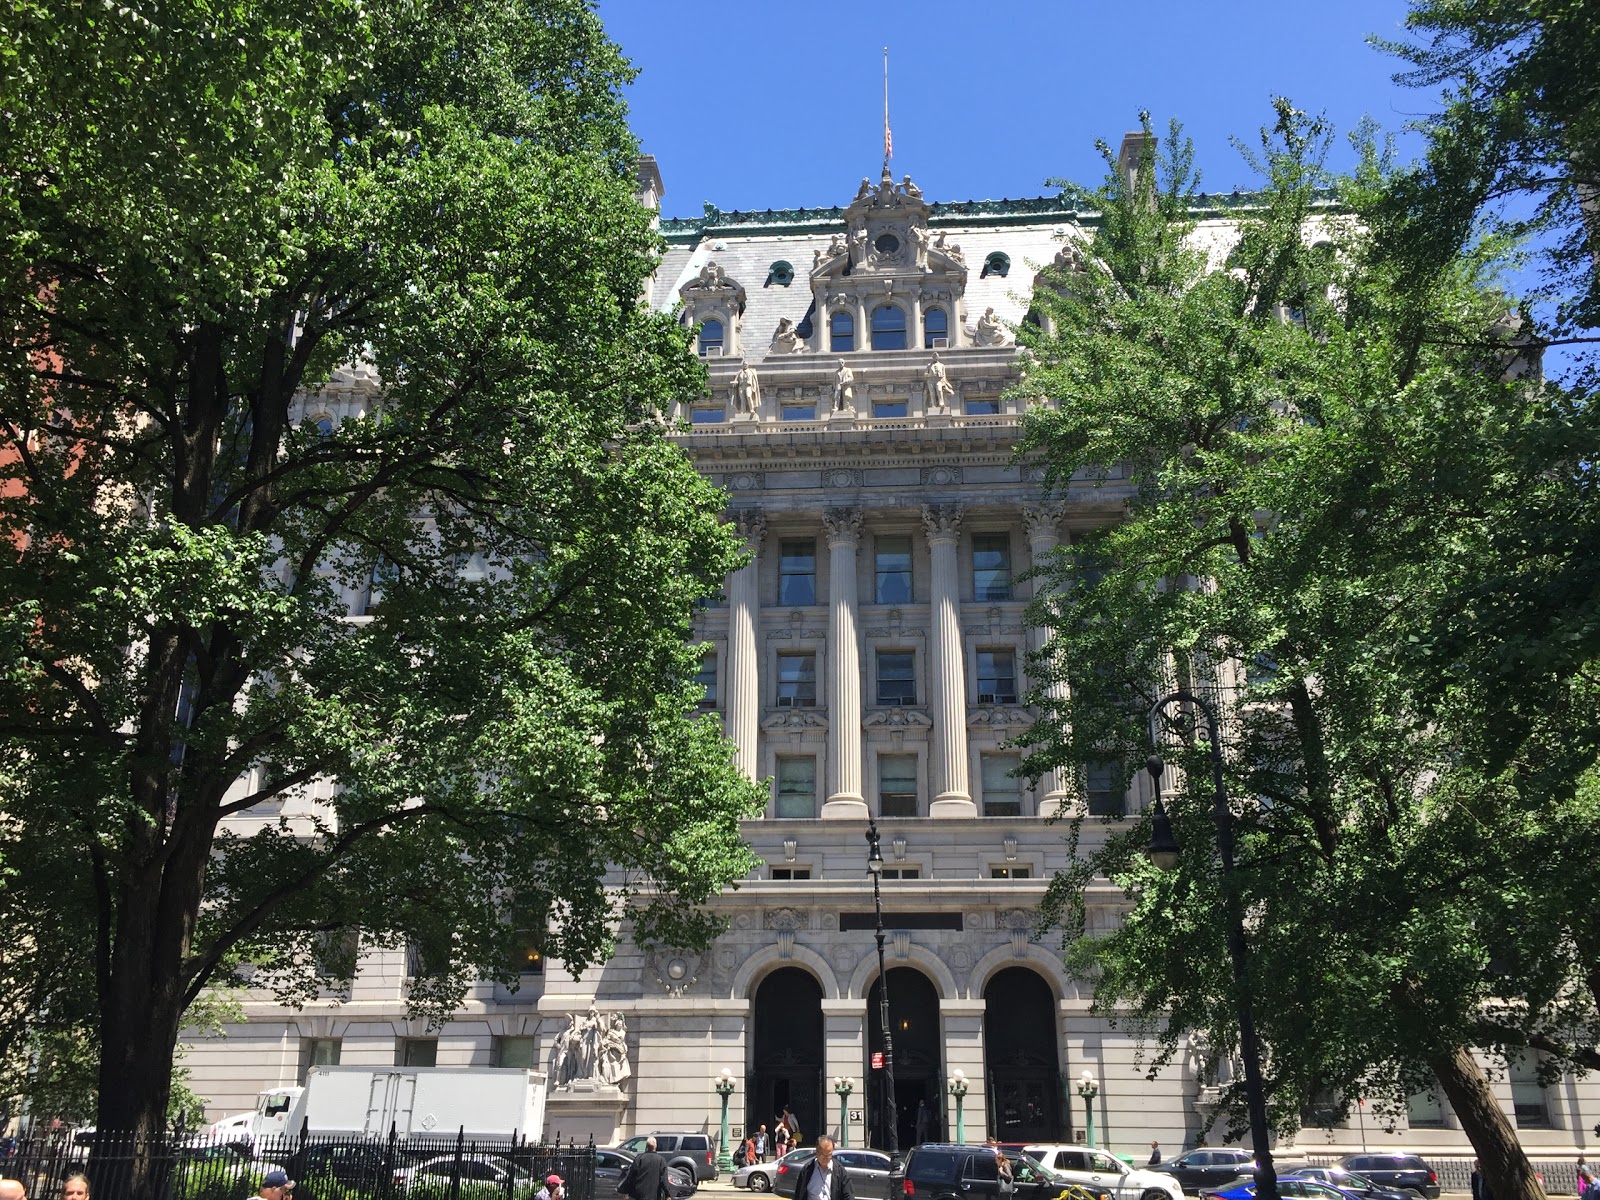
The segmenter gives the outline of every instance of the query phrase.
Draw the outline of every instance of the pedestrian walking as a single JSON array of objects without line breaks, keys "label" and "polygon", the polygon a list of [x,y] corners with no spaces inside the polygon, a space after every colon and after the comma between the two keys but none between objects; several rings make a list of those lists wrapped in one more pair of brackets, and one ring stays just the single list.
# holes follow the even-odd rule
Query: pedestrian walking
[{"label": "pedestrian walking", "polygon": [[[286,1200],[296,1185],[283,1169],[275,1168],[265,1173],[258,1189],[258,1196],[263,1200]],[[3,1196],[0,1200],[6,1200]]]},{"label": "pedestrian walking", "polygon": [[1471,1193],[1473,1200],[1493,1200],[1481,1167],[1481,1162],[1477,1159],[1473,1159],[1470,1180]]},{"label": "pedestrian walking", "polygon": [[801,1169],[796,1179],[794,1200],[855,1200],[849,1177],[842,1164],[834,1156],[834,1143],[832,1138],[824,1134],[816,1139],[815,1154]]},{"label": "pedestrian walking", "polygon": [[27,1193],[25,1187],[19,1180],[6,1178],[8,1179],[0,1179],[0,1200],[27,1200]]},{"label": "pedestrian walking", "polygon": [[788,1143],[791,1148],[798,1147],[801,1141],[801,1132],[797,1117],[792,1112],[788,1105],[784,1105],[779,1119],[788,1131]]},{"label": "pedestrian walking", "polygon": [[1600,1178],[1593,1169],[1585,1165],[1578,1168],[1578,1195],[1581,1200],[1600,1200]]},{"label": "pedestrian walking", "polygon": [[617,1188],[619,1194],[635,1200],[668,1200],[668,1186],[667,1163],[664,1157],[657,1152],[657,1138],[649,1137],[646,1142],[646,1150],[632,1161]]},{"label": "pedestrian walking", "polygon": [[761,1124],[755,1136],[755,1145],[756,1161],[763,1163],[767,1161],[768,1143],[768,1136],[766,1124]]},{"label": "pedestrian walking", "polygon": [[785,1156],[789,1149],[789,1129],[779,1116],[775,1121],[774,1136],[774,1152],[776,1157],[780,1159]]},{"label": "pedestrian walking", "polygon": [[562,1178],[558,1175],[552,1173],[546,1177],[544,1186],[535,1195],[535,1200],[565,1200],[565,1192]]},{"label": "pedestrian walking", "polygon": [[1151,1153],[1148,1161],[1147,1166],[1152,1168],[1160,1165],[1162,1161],[1162,1157],[1159,1146],[1158,1141],[1152,1140],[1150,1144],[1151,1148]]},{"label": "pedestrian walking", "polygon": [[63,1183],[63,1200],[89,1200],[90,1188],[88,1177],[81,1173],[75,1173],[68,1176]]}]

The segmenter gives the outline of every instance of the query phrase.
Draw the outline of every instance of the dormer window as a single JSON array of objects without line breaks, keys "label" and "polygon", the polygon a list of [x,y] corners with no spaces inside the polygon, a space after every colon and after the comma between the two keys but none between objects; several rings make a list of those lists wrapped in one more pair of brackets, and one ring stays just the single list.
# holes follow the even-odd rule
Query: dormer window
[{"label": "dormer window", "polygon": [[1004,278],[1008,275],[1010,267],[1010,260],[1008,255],[1000,251],[996,251],[991,253],[986,257],[981,275],[983,278],[993,274]]},{"label": "dormer window", "polygon": [[934,307],[927,310],[924,314],[924,349],[940,349],[948,346],[948,316],[943,309]]},{"label": "dormer window", "polygon": [[830,351],[837,353],[854,351],[854,319],[848,312],[838,311],[832,314],[829,324],[830,336]]},{"label": "dormer window", "polygon": [[716,319],[706,319],[700,326],[698,345],[698,352],[701,357],[722,356],[724,352],[725,334],[723,322]]},{"label": "dormer window", "polygon": [[892,304],[880,306],[873,311],[871,319],[871,347],[874,351],[903,350],[907,348],[907,330],[904,310]]},{"label": "dormer window", "polygon": [[772,284],[782,287],[788,287],[793,281],[795,272],[792,264],[784,260],[778,260],[770,265],[768,278]]}]

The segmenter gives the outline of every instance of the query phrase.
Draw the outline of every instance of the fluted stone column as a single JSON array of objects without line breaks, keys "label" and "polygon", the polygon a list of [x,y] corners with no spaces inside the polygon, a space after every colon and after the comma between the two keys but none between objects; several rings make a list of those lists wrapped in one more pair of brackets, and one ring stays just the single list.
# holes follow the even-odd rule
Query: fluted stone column
[{"label": "fluted stone column", "polygon": [[[1060,506],[1053,505],[1027,506],[1023,514],[1026,533],[1030,544],[1032,567],[1039,568],[1059,545]],[[1041,793],[1038,804],[1038,816],[1043,817],[1057,816],[1067,796],[1064,770],[1055,767],[1040,779]],[[1052,628],[1031,625],[1028,630],[1028,648],[1032,656],[1041,652],[1055,632]],[[1046,696],[1052,699],[1064,699],[1066,694],[1065,681],[1046,681],[1044,688]],[[1035,596],[1043,595],[1049,586],[1045,580],[1037,580]]]},{"label": "fluted stone column", "polygon": [[752,556],[748,563],[730,575],[727,586],[729,605],[727,692],[725,727],[727,735],[736,745],[735,760],[738,769],[751,779],[758,779],[758,746],[760,703],[758,567],[760,549],[765,531],[765,519],[759,511],[751,509],[738,512],[734,518],[737,530],[745,539]]},{"label": "fluted stone column", "polygon": [[829,715],[829,794],[820,814],[825,819],[867,819],[867,808],[862,792],[862,732],[861,669],[857,615],[857,551],[859,546],[862,515],[858,508],[832,508],[823,515],[830,553],[830,600],[828,693]]},{"label": "fluted stone column", "polygon": [[930,805],[930,816],[940,818],[976,817],[977,813],[970,791],[966,718],[965,668],[959,617],[959,576],[956,551],[962,512],[955,507],[924,505],[922,515],[931,556],[931,608],[933,628],[930,643],[930,695],[932,712],[935,781],[939,789]]}]

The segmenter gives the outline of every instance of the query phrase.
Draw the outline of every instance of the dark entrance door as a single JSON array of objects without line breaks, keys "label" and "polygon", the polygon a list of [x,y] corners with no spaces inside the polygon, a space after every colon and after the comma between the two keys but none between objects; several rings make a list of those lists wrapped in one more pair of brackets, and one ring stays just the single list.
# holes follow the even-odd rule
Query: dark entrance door
[{"label": "dark entrance door", "polygon": [[[899,967],[888,971],[890,1017],[894,1046],[898,1144],[902,1152],[919,1142],[943,1138],[942,1079],[942,1036],[938,995],[931,981],[916,969]],[[871,1054],[884,1049],[880,1015],[880,983],[875,981],[868,995],[868,1062],[865,1076],[868,1080],[868,1134],[872,1147],[886,1150],[890,1144],[885,1120],[884,1071],[870,1069]]]},{"label": "dark entrance door", "polygon": [[755,991],[752,1067],[747,1084],[746,1132],[752,1132],[765,1123],[771,1136],[777,1116],[787,1104],[797,1118],[803,1136],[809,1144],[824,1127],[822,1084],[824,1049],[821,986],[807,971],[787,966],[768,975]]},{"label": "dark entrance door", "polygon": [[996,973],[985,988],[985,1047],[990,1133],[1002,1142],[1069,1141],[1072,1135],[1062,1126],[1054,996],[1048,985],[1036,972],[1017,966]]}]

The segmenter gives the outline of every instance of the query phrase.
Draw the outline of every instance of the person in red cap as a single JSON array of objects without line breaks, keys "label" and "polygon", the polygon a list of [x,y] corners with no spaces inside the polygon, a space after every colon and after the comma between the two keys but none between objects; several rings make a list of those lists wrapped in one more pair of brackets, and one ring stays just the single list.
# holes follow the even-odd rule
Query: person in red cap
[{"label": "person in red cap", "polygon": [[535,1200],[565,1200],[565,1195],[563,1181],[559,1175],[552,1173],[545,1178],[545,1186],[536,1193]]}]

